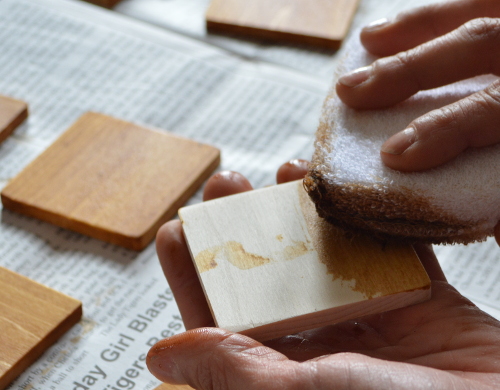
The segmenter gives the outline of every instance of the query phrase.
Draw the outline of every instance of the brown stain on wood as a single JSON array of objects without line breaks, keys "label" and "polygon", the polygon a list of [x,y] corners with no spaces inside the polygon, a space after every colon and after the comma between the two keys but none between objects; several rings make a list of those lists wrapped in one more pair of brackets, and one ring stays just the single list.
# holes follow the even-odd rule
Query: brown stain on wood
[{"label": "brown stain on wood", "polygon": [[242,244],[234,241],[228,241],[224,246],[224,250],[228,261],[235,266],[240,269],[245,270],[264,265],[272,261],[271,259],[251,253],[247,252],[244,248]]},{"label": "brown stain on wood", "polygon": [[[423,271],[419,260],[411,246],[406,244],[391,244],[385,246],[367,236],[348,237],[342,229],[330,224],[318,216],[314,205],[300,184],[298,188],[300,205],[314,246],[318,254],[319,259],[326,267],[327,273],[332,275],[333,280],[340,280],[346,282],[354,282],[352,289],[363,294],[369,299],[380,295],[384,296],[406,290],[413,285],[415,289],[424,288],[429,288],[429,278]],[[390,280],[385,275],[395,275]],[[400,265],[404,261],[404,266]]]},{"label": "brown stain on wood", "polygon": [[216,259],[219,254],[223,252],[223,257],[234,266],[242,270],[246,270],[267,264],[272,261],[270,258],[265,257],[252,253],[246,251],[242,244],[235,241],[230,241],[222,245],[206,249],[202,251],[195,257],[195,261],[198,267],[199,272],[202,273],[215,268],[218,266]]},{"label": "brown stain on wood", "polygon": [[283,255],[285,260],[292,260],[303,255],[304,255],[313,250],[313,249],[309,243],[301,241],[294,241],[293,245],[286,246],[283,251]]},{"label": "brown stain on wood", "polygon": [[217,267],[218,263],[216,262],[216,258],[221,249],[219,246],[214,248],[209,248],[202,251],[195,257],[195,261],[198,267],[198,271],[201,273],[208,271]]}]

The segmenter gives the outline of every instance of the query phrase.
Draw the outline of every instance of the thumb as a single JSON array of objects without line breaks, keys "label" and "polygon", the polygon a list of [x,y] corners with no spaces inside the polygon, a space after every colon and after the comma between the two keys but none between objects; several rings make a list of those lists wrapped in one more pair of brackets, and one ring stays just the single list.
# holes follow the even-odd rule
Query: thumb
[{"label": "thumb", "polygon": [[246,336],[229,332],[218,328],[199,328],[162,340],[152,347],[148,354],[147,363],[149,369],[160,381],[177,384],[187,384],[199,390],[206,389],[278,389],[280,382],[278,378],[283,377],[293,381],[294,373],[294,368],[298,363],[289,360],[283,355]]}]

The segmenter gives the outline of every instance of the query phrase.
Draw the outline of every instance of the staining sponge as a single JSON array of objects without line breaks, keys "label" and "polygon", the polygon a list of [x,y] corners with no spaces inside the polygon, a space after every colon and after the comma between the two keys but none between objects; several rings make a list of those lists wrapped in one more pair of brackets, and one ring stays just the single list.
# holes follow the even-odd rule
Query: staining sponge
[{"label": "staining sponge", "polygon": [[[495,79],[490,76],[482,76],[422,92],[391,108],[379,110],[355,110],[344,105],[336,95],[334,82],[325,101],[316,138],[315,152],[309,172],[305,179],[305,187],[315,204],[320,216],[335,224],[351,230],[364,231],[384,239],[395,237],[413,242],[440,243],[468,243],[482,240],[493,234],[493,228],[500,219],[500,144],[478,149],[468,149],[454,160],[439,167],[424,172],[404,173],[390,169],[383,164],[380,157],[380,147],[390,136],[403,129],[414,119],[432,110],[454,102],[484,88]],[[337,70],[337,76],[353,69],[370,64],[374,59],[358,44],[351,43],[347,56]]]}]

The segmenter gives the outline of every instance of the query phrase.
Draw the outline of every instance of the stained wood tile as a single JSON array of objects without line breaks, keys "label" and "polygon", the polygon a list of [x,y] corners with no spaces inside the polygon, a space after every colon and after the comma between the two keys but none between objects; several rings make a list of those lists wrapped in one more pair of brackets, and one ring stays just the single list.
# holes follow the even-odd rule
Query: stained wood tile
[{"label": "stained wood tile", "polygon": [[134,250],[141,250],[152,241],[159,227],[174,215],[219,164],[220,154],[216,148],[170,134],[145,128],[97,113],[86,113],[46,150],[6,186],[1,194],[4,207],[96,238]]},{"label": "stained wood tile", "polygon": [[25,277],[4,268],[0,267],[0,338],[0,390],[5,388],[30,365],[48,348],[68,330],[81,319],[82,311],[81,302],[35,282]]},{"label": "stained wood tile", "polygon": [[193,390],[193,388],[187,385],[174,385],[165,383],[154,389],[157,390]]},{"label": "stained wood tile", "polygon": [[408,245],[382,244],[367,237],[347,237],[344,232],[321,219],[303,188],[302,180],[219,199],[183,208],[179,212],[191,254],[215,321],[219,327],[248,335],[258,340],[264,340],[413,304],[430,298],[430,280],[412,247]]},{"label": "stained wood tile", "polygon": [[0,144],[27,118],[28,114],[28,107],[25,102],[8,97],[0,95]]},{"label": "stained wood tile", "polygon": [[206,14],[207,30],[212,33],[216,33],[238,35],[243,37],[267,39],[272,41],[315,46],[333,49],[337,49],[346,35],[358,4],[359,0],[339,0],[321,1],[299,0],[212,0]]}]

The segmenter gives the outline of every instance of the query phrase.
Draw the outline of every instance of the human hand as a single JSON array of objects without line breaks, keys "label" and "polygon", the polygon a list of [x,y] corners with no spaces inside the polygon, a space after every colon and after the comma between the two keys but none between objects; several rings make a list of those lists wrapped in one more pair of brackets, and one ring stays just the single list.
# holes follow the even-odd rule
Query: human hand
[{"label": "human hand", "polygon": [[[214,324],[178,221],[170,221],[161,228],[157,237],[157,250],[163,269],[174,294],[187,329],[193,329],[161,341],[152,348],[147,359],[148,367],[155,376],[165,382],[181,384],[186,383],[197,389],[239,390],[298,389],[444,389],[454,388],[469,389],[497,389],[500,382],[500,323],[481,311],[448,284],[430,247],[420,245],[415,248],[432,281],[432,298],[426,302],[385,313],[280,338],[263,344],[244,336],[213,327]],[[235,173],[217,174],[206,186],[205,195],[206,199],[251,190],[251,186],[245,178]],[[305,162],[295,161],[284,166],[278,173],[278,182],[300,179],[306,172]]]},{"label": "human hand", "polygon": [[[338,96],[348,105],[355,108],[367,109],[388,107],[406,99],[420,90],[430,89],[482,74],[500,74],[500,0],[456,0],[418,8],[399,15],[393,20],[380,20],[365,28],[361,34],[361,40],[365,48],[373,54],[384,57],[376,61],[370,66],[356,70],[340,78],[336,87]],[[403,171],[418,171],[433,168],[451,160],[467,148],[485,147],[500,142],[500,78],[486,88],[452,104],[432,111],[414,120],[403,130],[389,138],[381,147],[381,159],[388,167]],[[496,240],[500,245],[500,222],[495,229]]]}]

